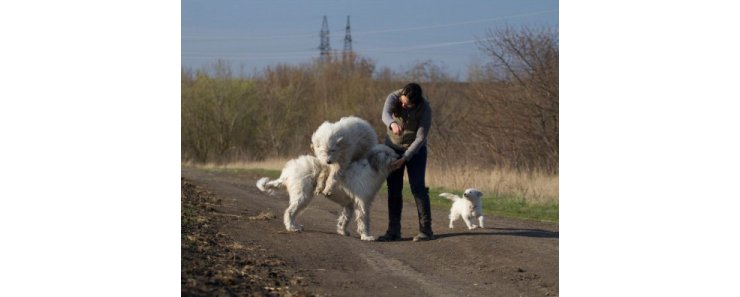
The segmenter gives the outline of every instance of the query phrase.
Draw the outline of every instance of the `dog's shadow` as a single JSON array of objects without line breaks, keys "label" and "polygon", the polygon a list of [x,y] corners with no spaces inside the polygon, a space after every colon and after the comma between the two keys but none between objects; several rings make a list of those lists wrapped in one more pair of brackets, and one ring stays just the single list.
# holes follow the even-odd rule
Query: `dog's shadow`
[{"label": "dog's shadow", "polygon": [[480,229],[470,230],[466,232],[447,233],[435,234],[436,239],[440,239],[449,237],[464,236],[489,236],[493,235],[533,237],[534,238],[559,238],[559,232],[539,229],[504,228],[484,228]]}]

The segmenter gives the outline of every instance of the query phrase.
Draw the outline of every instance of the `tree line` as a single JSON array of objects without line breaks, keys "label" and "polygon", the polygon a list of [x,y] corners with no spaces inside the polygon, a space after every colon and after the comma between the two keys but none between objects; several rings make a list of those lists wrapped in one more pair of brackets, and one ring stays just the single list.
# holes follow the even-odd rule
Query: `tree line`
[{"label": "tree line", "polygon": [[224,163],[242,160],[259,160],[272,157],[290,158],[310,152],[310,135],[324,121],[335,121],[344,116],[353,115],[366,119],[375,127],[381,140],[385,134],[385,128],[379,117],[386,95],[409,82],[419,82],[433,109],[433,124],[429,140],[430,161],[443,166],[503,166],[526,170],[541,170],[558,173],[559,119],[558,76],[558,31],[551,29],[505,28],[491,31],[476,44],[487,58],[487,62],[468,67],[468,80],[462,82],[447,74],[443,68],[432,61],[424,61],[397,73],[387,68],[377,69],[373,60],[351,53],[299,65],[279,65],[267,67],[258,73],[247,76],[234,74],[229,63],[220,60],[208,69],[181,69],[181,159],[186,162],[203,163],[207,162]]}]

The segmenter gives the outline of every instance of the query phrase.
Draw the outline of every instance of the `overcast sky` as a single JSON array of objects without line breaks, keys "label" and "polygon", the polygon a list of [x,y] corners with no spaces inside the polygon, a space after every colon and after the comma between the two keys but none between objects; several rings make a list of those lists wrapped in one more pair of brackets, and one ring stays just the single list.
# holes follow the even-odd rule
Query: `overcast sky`
[{"label": "overcast sky", "polygon": [[200,68],[221,59],[243,66],[249,72],[279,63],[297,64],[309,61],[319,55],[319,37],[323,16],[327,16],[331,36],[330,41],[332,49],[341,51],[344,47],[345,26],[349,14],[354,50],[362,56],[372,58],[380,68],[387,66],[394,70],[403,70],[416,63],[431,60],[452,74],[464,79],[468,64],[486,62],[474,41],[484,37],[488,31],[504,26],[520,26],[558,28],[559,1],[506,0],[502,1],[484,0],[451,1],[433,0],[396,1],[390,0],[363,1],[355,0],[273,1],[238,0],[182,0],[182,63],[183,67]]}]

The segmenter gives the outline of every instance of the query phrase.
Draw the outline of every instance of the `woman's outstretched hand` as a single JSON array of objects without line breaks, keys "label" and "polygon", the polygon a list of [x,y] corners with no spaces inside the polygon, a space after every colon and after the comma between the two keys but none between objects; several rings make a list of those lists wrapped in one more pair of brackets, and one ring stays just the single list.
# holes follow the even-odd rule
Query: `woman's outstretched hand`
[{"label": "woman's outstretched hand", "polygon": [[389,167],[391,171],[394,171],[400,168],[404,165],[405,161],[404,157],[399,159],[389,164]]}]

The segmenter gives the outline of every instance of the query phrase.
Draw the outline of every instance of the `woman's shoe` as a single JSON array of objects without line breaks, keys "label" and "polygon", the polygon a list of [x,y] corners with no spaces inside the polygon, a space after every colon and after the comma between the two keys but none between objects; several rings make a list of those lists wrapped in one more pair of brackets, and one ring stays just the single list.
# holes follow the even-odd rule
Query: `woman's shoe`
[{"label": "woman's shoe", "polygon": [[387,233],[383,235],[378,237],[376,240],[379,241],[398,241],[402,239],[400,234],[391,234]]}]

